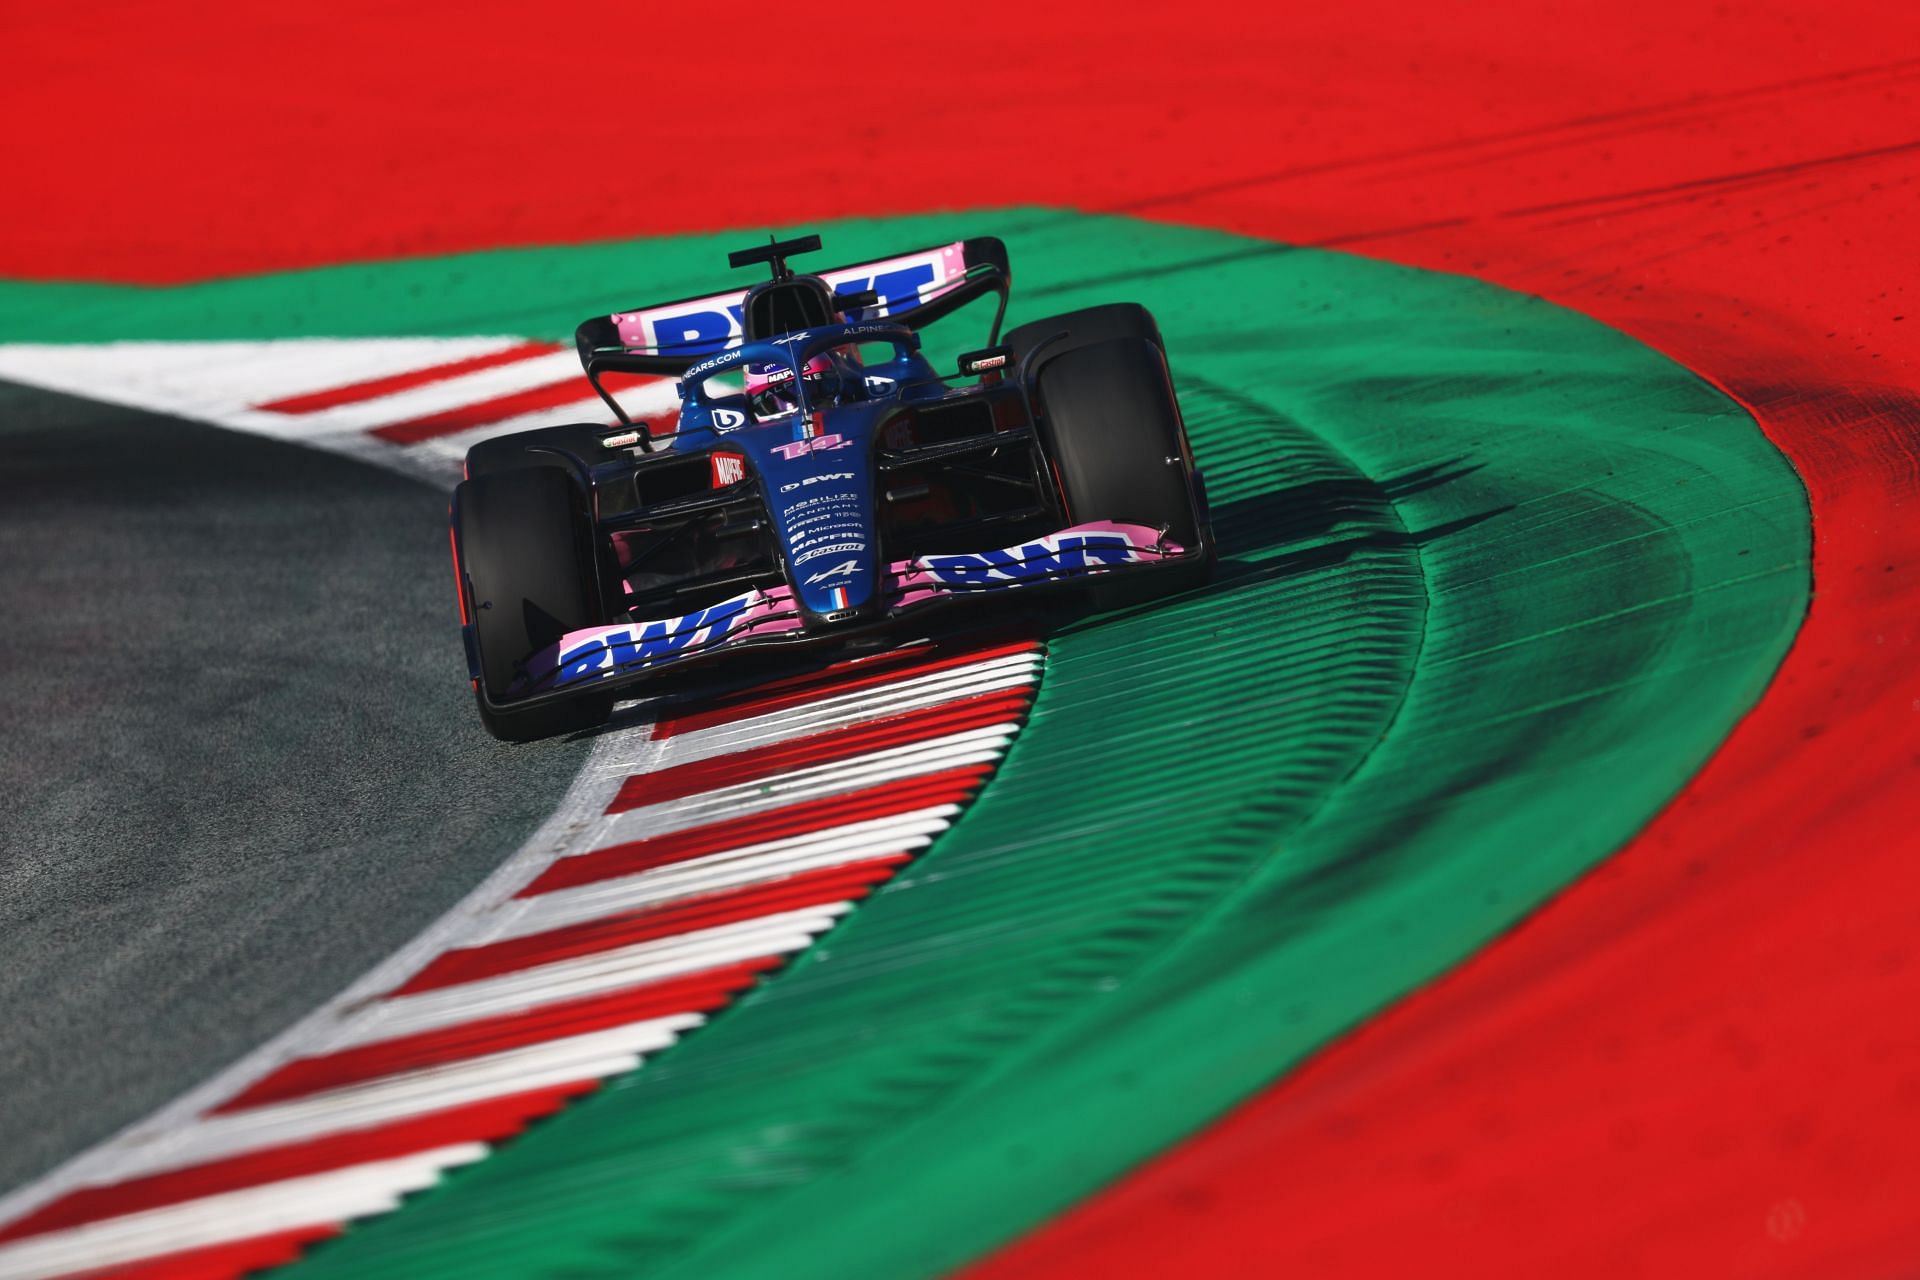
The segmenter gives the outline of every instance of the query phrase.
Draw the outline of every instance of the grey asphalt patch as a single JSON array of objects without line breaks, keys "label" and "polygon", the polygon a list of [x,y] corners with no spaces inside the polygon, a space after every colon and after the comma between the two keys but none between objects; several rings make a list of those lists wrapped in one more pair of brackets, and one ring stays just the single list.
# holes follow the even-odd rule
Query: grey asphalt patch
[{"label": "grey asphalt patch", "polygon": [[477,725],[459,651],[442,492],[349,460],[195,424],[0,383],[0,1070],[0,1190],[20,1184],[158,1107],[277,1033],[408,940],[515,851],[551,811],[584,760],[586,743],[496,744]]}]

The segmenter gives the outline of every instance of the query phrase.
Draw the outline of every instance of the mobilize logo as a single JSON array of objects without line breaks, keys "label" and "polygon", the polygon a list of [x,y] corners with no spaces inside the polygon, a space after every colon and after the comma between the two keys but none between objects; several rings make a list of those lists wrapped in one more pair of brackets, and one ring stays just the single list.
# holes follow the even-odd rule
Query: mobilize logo
[{"label": "mobilize logo", "polygon": [[812,586],[832,578],[841,577],[850,577],[858,573],[860,565],[858,560],[848,560],[806,578],[804,586]]},{"label": "mobilize logo", "polygon": [[832,481],[844,481],[854,479],[854,473],[823,473],[806,477],[799,481],[784,484],[779,488],[782,494],[790,493],[808,485]]}]

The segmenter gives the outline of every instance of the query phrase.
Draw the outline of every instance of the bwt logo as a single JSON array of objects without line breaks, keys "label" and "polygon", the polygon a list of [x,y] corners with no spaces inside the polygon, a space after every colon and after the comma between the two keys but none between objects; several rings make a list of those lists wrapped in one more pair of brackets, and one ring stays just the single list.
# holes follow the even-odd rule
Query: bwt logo
[{"label": "bwt logo", "polygon": [[[714,306],[650,317],[654,347],[673,350],[675,354],[704,355],[721,351],[742,336],[744,303],[737,305]],[[938,274],[932,262],[920,262],[874,275],[843,276],[835,272],[824,277],[839,297],[871,289],[881,301],[876,314],[889,316],[895,306],[918,304],[923,287],[933,284]]]},{"label": "bwt logo", "polygon": [[647,665],[668,659],[727,636],[745,616],[749,598],[743,595],[680,618],[650,622],[635,628],[607,632],[583,645],[561,655],[553,681],[555,687],[564,686],[594,675]]},{"label": "bwt logo", "polygon": [[1128,563],[1138,557],[1133,544],[1122,534],[1098,534],[1052,536],[1013,548],[974,554],[927,557],[921,562],[930,579],[952,586],[983,586],[1034,581]]}]

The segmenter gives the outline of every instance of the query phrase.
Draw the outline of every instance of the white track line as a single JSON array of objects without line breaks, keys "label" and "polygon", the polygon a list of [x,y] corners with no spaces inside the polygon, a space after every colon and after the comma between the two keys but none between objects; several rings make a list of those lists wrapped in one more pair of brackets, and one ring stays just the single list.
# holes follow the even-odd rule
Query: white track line
[{"label": "white track line", "polygon": [[341,1047],[421,1033],[649,983],[669,977],[801,949],[849,909],[852,903],[842,901],[798,911],[771,915],[561,960],[467,983],[378,1001],[352,1022],[334,1042]]},{"label": "white track line", "polygon": [[[549,409],[502,419],[460,432],[435,437],[405,448],[414,458],[437,460],[458,476],[467,450],[481,441],[519,430],[569,423],[611,424],[615,416],[605,403],[589,391],[580,400]],[[677,410],[678,402],[670,379],[622,391],[616,398],[635,421]]]},{"label": "white track line", "polygon": [[[535,356],[425,384],[388,395],[290,417],[315,434],[362,431],[443,412],[554,383],[577,382],[585,400],[599,403],[582,375],[578,354],[568,350]],[[564,421],[549,410],[541,415],[545,422]],[[246,409],[279,397],[266,397]]]},{"label": "white track line", "polygon": [[1038,662],[1021,657],[959,669],[880,688],[834,697],[669,737],[662,760],[675,765],[798,737],[850,727],[860,723],[929,708],[965,698],[1029,687]]},{"label": "white track line", "polygon": [[[925,848],[959,813],[959,804],[936,804],[715,851],[692,859],[526,899],[515,895],[555,862],[615,845],[945,770],[997,762],[1019,725],[1009,721],[748,779],[714,790],[611,815],[606,812],[628,778],[1036,683],[1042,662],[1038,653],[1016,653],[918,676],[908,667],[881,686],[839,694],[654,741],[649,723],[602,736],[556,811],[515,856],[407,946],[289,1030],[185,1096],[0,1201],[0,1224],[15,1220],[67,1193],[504,1097],[625,1073],[705,1020],[693,1011],[436,1064],[284,1101],[221,1113],[217,1108],[290,1062],[623,991],[738,962],[777,959],[803,949],[853,906],[847,899],[730,922],[403,996],[391,994],[439,956],[702,895],[776,884],[793,875]],[[571,354],[540,356],[313,415],[273,414],[251,406],[504,349],[523,340],[505,339],[167,344],[131,343],[104,348],[0,347],[0,377],[305,442],[440,479],[454,477],[465,442],[532,422],[533,414],[405,449],[361,435],[362,430],[543,384]],[[458,1143],[403,1159],[374,1161],[52,1231],[0,1247],[0,1275],[51,1277],[382,1212],[453,1164],[481,1157],[484,1143]],[[672,389],[666,382],[624,392],[623,403],[648,405]]]},{"label": "white track line", "polygon": [[303,416],[254,412],[256,404],[496,352],[520,344],[525,339],[496,337],[469,339],[304,339],[251,342],[121,342],[98,345],[0,345],[0,377],[93,399],[232,425],[281,438],[298,440],[315,434]]},{"label": "white track line", "polygon": [[669,1047],[681,1033],[705,1021],[700,1014],[683,1014],[550,1041],[391,1076],[286,1101],[198,1118],[150,1143],[131,1145],[126,1166],[116,1181],[380,1125],[500,1097],[602,1078],[632,1069],[644,1054]]},{"label": "white track line", "polygon": [[734,785],[628,811],[606,818],[601,844],[609,844],[701,826],[725,817],[738,817],[814,798],[996,760],[1019,726],[1002,723],[843,760],[754,778]]},{"label": "white track line", "polygon": [[849,863],[926,846],[960,812],[960,805],[950,804],[914,810],[907,813],[734,848],[620,877],[510,901],[475,935],[473,945],[545,932],[594,919],[792,875],[798,871]]},{"label": "white track line", "polygon": [[77,1271],[119,1266],[194,1249],[308,1227],[330,1224],[396,1208],[404,1195],[431,1186],[444,1169],[483,1158],[489,1149],[482,1143],[466,1143],[259,1186],[87,1224],[0,1246],[0,1274],[11,1280],[43,1280]]}]

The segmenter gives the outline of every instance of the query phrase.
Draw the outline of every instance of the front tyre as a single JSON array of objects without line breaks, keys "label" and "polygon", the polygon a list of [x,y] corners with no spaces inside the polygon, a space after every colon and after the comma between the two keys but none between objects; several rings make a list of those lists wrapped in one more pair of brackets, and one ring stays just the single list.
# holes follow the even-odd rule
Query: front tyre
[{"label": "front tyre", "polygon": [[1002,344],[1012,349],[1017,362],[1024,364],[1037,354],[1042,364],[1060,355],[1089,346],[1130,338],[1144,339],[1164,352],[1164,343],[1157,323],[1148,309],[1138,303],[1111,303],[1081,309],[1016,326],[1001,339]]},{"label": "front tyre", "polygon": [[1214,555],[1211,537],[1192,477],[1191,457],[1166,363],[1157,344],[1137,336],[1113,339],[1070,350],[1045,362],[1038,379],[1043,438],[1055,464],[1068,515],[1073,523],[1107,520],[1164,529],[1170,539],[1188,550],[1200,549],[1200,559],[1176,567],[1110,575],[1093,587],[1096,602],[1107,608],[1199,585],[1210,576]]},{"label": "front tyre", "polygon": [[482,723],[494,737],[507,741],[526,741],[599,726],[611,716],[612,696],[585,694],[565,701],[515,711],[507,700],[520,663],[568,633],[599,622],[592,555],[572,479],[566,470],[542,466],[496,472],[469,479],[455,489],[454,508],[463,572],[480,664],[477,704]]}]

